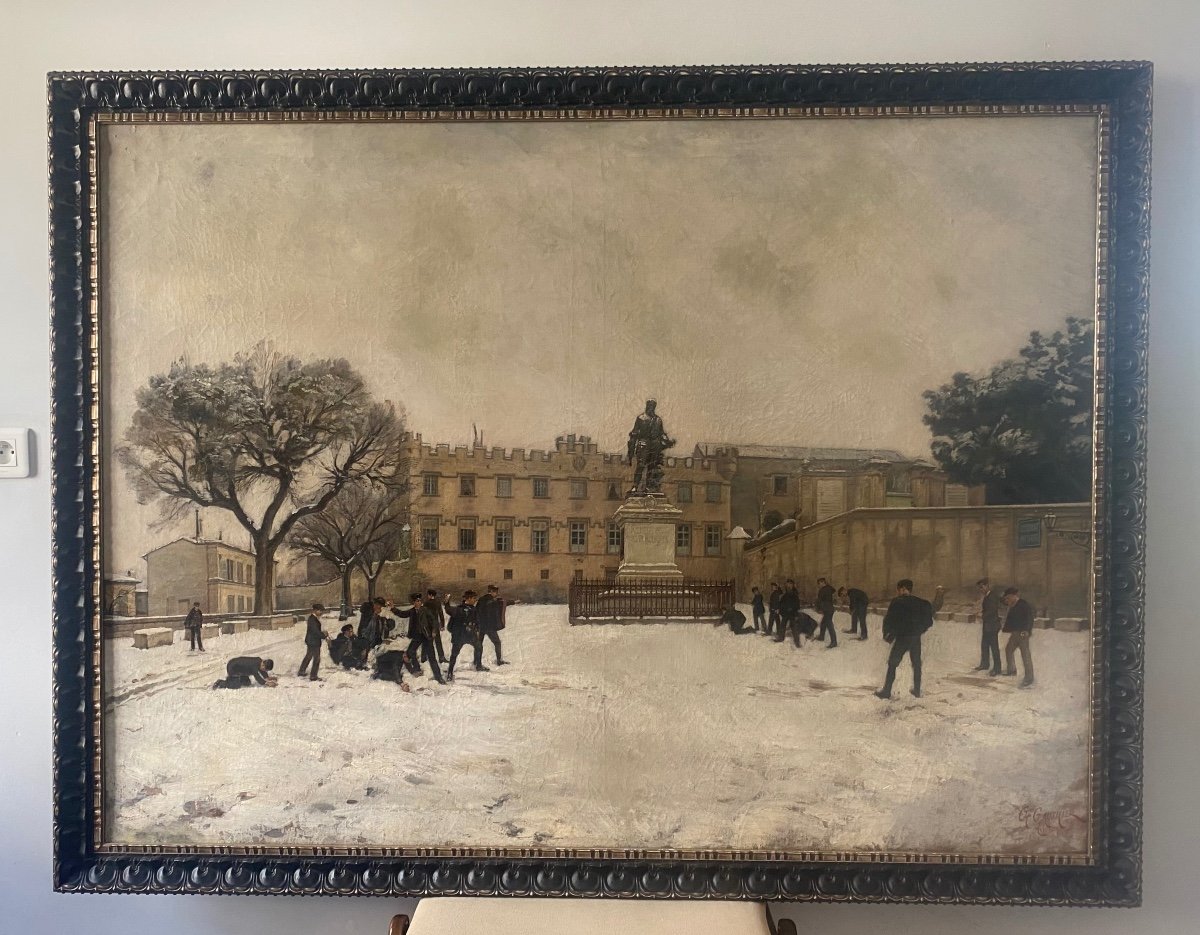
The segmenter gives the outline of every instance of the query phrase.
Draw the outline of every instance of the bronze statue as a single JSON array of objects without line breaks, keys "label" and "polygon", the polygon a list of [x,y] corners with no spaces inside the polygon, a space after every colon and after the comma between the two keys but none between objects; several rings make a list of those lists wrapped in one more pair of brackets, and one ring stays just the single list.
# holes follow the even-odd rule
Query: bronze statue
[{"label": "bronze statue", "polygon": [[646,402],[645,411],[637,417],[629,435],[627,455],[634,466],[633,486],[628,495],[660,494],[663,475],[664,452],[675,445],[675,441],[666,434],[662,418],[656,414],[656,401],[652,399]]}]

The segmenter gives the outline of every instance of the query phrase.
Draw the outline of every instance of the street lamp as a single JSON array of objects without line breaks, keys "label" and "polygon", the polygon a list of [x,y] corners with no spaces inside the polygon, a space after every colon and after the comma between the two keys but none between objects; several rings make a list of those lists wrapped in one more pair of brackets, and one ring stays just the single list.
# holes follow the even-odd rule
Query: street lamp
[{"label": "street lamp", "polygon": [[1058,517],[1054,512],[1050,511],[1043,515],[1043,523],[1048,532],[1061,539],[1065,539],[1077,546],[1084,548],[1091,548],[1092,536],[1090,529],[1057,529]]}]

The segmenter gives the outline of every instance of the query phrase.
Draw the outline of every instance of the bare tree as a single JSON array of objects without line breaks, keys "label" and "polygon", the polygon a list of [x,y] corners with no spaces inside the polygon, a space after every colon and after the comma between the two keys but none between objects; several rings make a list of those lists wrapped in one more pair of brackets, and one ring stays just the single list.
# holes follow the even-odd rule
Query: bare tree
[{"label": "bare tree", "polygon": [[387,562],[395,559],[399,554],[404,541],[405,531],[404,515],[399,515],[363,550],[358,559],[358,566],[362,570],[368,586],[368,599],[375,599],[378,580]]},{"label": "bare tree", "polygon": [[256,557],[254,613],[263,614],[273,610],[275,553],[299,520],[321,513],[346,486],[362,479],[389,482],[396,472],[402,421],[391,404],[374,402],[361,377],[345,359],[299,360],[260,344],[247,353],[215,366],[177,360],[167,373],[154,376],[136,392],[137,408],[119,455],[142,503],[160,501],[166,518],[178,517],[189,504],[229,511],[250,535]]},{"label": "bare tree", "polygon": [[404,494],[407,487],[401,482],[382,483],[362,480],[349,485],[340,492],[322,512],[300,518],[288,538],[288,545],[295,550],[325,559],[337,568],[341,579],[341,619],[346,619],[351,603],[351,580],[355,568],[361,568],[367,576],[369,599],[374,597],[374,585],[383,561],[374,572],[376,556],[393,556],[404,519]]}]

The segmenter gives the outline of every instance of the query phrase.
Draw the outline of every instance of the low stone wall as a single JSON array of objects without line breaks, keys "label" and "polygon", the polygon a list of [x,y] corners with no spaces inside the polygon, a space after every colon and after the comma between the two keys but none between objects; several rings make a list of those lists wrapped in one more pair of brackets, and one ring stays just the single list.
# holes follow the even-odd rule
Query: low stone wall
[{"label": "low stone wall", "polygon": [[[182,630],[185,618],[182,614],[166,616],[124,617],[106,617],[102,619],[101,631],[103,638],[130,637],[136,630],[159,627]],[[219,625],[222,633],[243,632],[249,628],[248,624],[243,629],[226,629],[225,623],[248,620],[246,612],[229,614],[204,614],[204,625]],[[272,628],[280,628],[293,625],[299,619],[303,619],[309,612],[307,608],[290,608],[286,610],[277,610],[271,615],[271,619],[286,617],[289,622]],[[206,639],[209,631],[205,630],[204,635]]]},{"label": "low stone wall", "polygon": [[274,630],[292,628],[297,622],[297,617],[290,613],[258,616],[253,616],[246,618],[250,629],[265,630]]},{"label": "low stone wall", "polygon": [[133,644],[135,648],[146,649],[172,645],[174,630],[168,627],[153,627],[140,629],[133,631]]}]

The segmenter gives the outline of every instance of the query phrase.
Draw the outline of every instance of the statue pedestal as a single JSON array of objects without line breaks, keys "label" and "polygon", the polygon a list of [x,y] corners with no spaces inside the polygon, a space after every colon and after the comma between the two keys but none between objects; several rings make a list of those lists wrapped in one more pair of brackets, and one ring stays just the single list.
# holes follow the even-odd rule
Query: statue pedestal
[{"label": "statue pedestal", "polygon": [[622,533],[624,548],[623,559],[617,573],[618,582],[651,578],[666,579],[683,579],[683,574],[675,561],[676,527],[683,515],[683,511],[673,505],[663,496],[630,496],[615,513],[614,519]]}]

